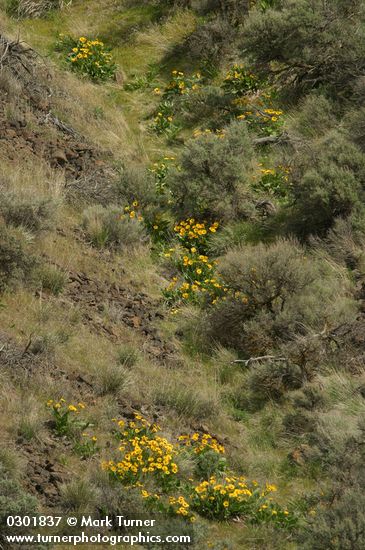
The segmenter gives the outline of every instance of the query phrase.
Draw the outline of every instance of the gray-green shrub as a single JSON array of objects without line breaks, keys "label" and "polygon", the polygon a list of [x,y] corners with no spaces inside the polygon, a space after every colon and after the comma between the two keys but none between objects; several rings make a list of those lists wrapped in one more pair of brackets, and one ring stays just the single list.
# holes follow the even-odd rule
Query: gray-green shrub
[{"label": "gray-green shrub", "polygon": [[365,37],[364,24],[365,16],[362,0],[333,0],[329,2],[319,2],[311,0],[279,0],[276,8],[267,10],[263,13],[259,10],[252,10],[242,34],[244,52],[250,54],[266,78],[270,75],[281,83],[287,94],[297,96],[314,89],[324,90],[336,99],[351,98],[354,84],[363,73],[365,66]]},{"label": "gray-green shrub", "polygon": [[18,281],[28,278],[35,263],[34,258],[27,252],[23,235],[18,231],[6,226],[0,222],[0,292],[2,292],[8,287]]},{"label": "gray-green shrub", "polygon": [[[24,491],[18,482],[11,477],[11,476],[1,464],[0,466],[0,542],[6,544],[3,536],[12,534],[12,529],[7,527],[6,522],[6,518],[9,516],[22,516],[36,514],[37,512],[37,502],[35,498]],[[20,534],[28,529],[19,527],[16,531],[16,534]]]},{"label": "gray-green shrub", "polygon": [[225,129],[225,133],[221,138],[213,133],[190,140],[185,147],[181,155],[179,168],[170,172],[167,179],[167,184],[171,191],[174,199],[172,207],[176,215],[182,219],[189,216],[204,218],[223,220],[246,217],[252,211],[252,202],[249,185],[254,155],[253,149],[245,124],[234,122]]},{"label": "gray-green shrub", "polygon": [[56,210],[56,206],[53,200],[45,197],[30,196],[29,194],[17,193],[4,193],[0,205],[0,213],[6,223],[17,227],[21,226],[27,229],[35,232],[49,228],[49,223]]},{"label": "gray-green shrub", "polygon": [[205,330],[211,340],[250,356],[263,355],[274,350],[283,343],[292,340],[295,335],[304,335],[312,331],[319,331],[326,327],[336,326],[343,320],[354,314],[356,308],[350,294],[351,286],[342,268],[334,267],[318,258],[309,255],[304,248],[294,241],[288,240],[280,240],[270,245],[245,246],[232,249],[221,259],[219,270],[226,284],[231,290],[230,295],[207,312],[204,322]]},{"label": "gray-green shrub", "polygon": [[309,234],[323,234],[332,226],[338,217],[347,217],[353,214],[363,215],[363,206],[365,183],[365,158],[361,151],[343,135],[336,130],[334,130],[300,148],[297,153],[292,159],[292,172],[291,177],[293,202],[289,226],[300,236],[305,236]]}]

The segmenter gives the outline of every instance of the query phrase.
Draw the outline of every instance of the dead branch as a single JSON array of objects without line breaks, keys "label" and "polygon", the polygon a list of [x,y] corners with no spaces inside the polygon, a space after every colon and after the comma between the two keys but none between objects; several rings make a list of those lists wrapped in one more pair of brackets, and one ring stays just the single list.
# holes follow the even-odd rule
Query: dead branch
[{"label": "dead branch", "polygon": [[230,363],[233,364],[243,364],[244,366],[248,366],[252,364],[253,363],[269,360],[276,362],[288,362],[288,359],[285,357],[277,357],[273,355],[264,355],[266,356],[252,357],[246,360],[235,360]]},{"label": "dead branch", "polygon": [[285,143],[289,141],[289,135],[286,133],[282,133],[282,134],[274,136],[268,136],[260,138],[257,138],[253,140],[253,145],[258,146],[263,146],[268,145]]}]

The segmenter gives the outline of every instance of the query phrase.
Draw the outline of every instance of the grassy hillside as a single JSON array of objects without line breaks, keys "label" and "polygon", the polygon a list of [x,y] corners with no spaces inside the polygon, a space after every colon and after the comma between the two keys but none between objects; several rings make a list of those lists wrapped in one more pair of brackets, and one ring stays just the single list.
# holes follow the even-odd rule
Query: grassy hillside
[{"label": "grassy hillside", "polygon": [[[363,9],[360,1],[319,6],[309,0],[203,2],[125,0],[54,2],[4,0],[0,2],[0,405],[0,519],[11,513],[91,513],[95,515],[156,515],[165,534],[191,533],[195,543],[173,547],[252,549],[355,549],[363,547],[363,510],[364,321],[363,310],[365,160],[363,138]],[[8,532],[2,523],[0,537]]]}]

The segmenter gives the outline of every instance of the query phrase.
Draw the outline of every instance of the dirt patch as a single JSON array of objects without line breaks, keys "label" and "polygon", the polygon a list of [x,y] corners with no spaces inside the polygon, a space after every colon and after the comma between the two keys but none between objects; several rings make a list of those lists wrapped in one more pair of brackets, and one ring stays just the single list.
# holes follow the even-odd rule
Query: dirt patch
[{"label": "dirt patch", "polygon": [[39,441],[36,445],[33,443],[24,443],[18,440],[18,447],[20,451],[26,459],[26,478],[25,487],[29,492],[37,497],[42,504],[49,508],[59,507],[61,494],[60,487],[70,479],[70,473],[60,464],[54,461],[53,456],[62,452],[60,445],[55,442],[44,443]]},{"label": "dirt patch", "polygon": [[51,88],[52,76],[44,62],[32,49],[17,42],[8,41],[0,35],[0,155],[12,162],[41,159],[46,162],[54,169],[64,172],[66,189],[71,197],[78,195],[84,200],[107,202],[114,198],[115,190],[114,181],[117,175],[111,166],[109,154],[98,150],[89,144],[72,128],[59,119],[52,111],[52,99],[55,93]]},{"label": "dirt patch", "polygon": [[74,394],[84,399],[91,395],[92,391],[92,384],[77,372],[67,373],[60,368],[53,359],[52,354],[42,353],[37,354],[32,352],[32,346],[35,339],[32,335],[23,347],[16,344],[10,337],[3,333],[0,333],[0,370],[3,369],[14,378],[26,378],[36,374],[51,376],[55,380],[59,380],[61,384],[71,388]]},{"label": "dirt patch", "polygon": [[154,325],[164,317],[159,308],[159,303],[153,300],[146,294],[115,283],[109,284],[103,281],[93,279],[83,273],[71,273],[69,277],[69,283],[63,297],[80,306],[85,322],[93,327],[93,330],[104,334],[117,343],[121,336],[119,327],[124,325],[135,330],[144,337],[144,350],[158,360],[163,361],[174,353],[174,348],[169,344],[163,341]]}]

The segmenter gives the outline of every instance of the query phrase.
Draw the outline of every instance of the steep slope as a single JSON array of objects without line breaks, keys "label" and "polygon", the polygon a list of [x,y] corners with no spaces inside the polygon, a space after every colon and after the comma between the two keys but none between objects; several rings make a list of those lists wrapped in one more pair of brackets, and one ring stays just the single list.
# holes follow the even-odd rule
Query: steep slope
[{"label": "steep slope", "polygon": [[[364,384],[363,363],[363,184],[365,165],[360,131],[352,117],[356,106],[333,99],[325,64],[315,68],[321,87],[293,74],[302,61],[282,58],[281,50],[260,48],[260,32],[277,45],[283,37],[275,35],[282,8],[288,18],[303,17],[290,2],[177,2],[114,1],[77,1],[44,6],[43,13],[20,18],[23,1],[0,3],[0,434],[0,484],[13,483],[15,508],[61,513],[156,514],[165,530],[192,534],[195,548],[309,548],[327,515],[335,526],[348,519],[348,505],[340,500],[346,483],[359,495]],[[354,17],[338,2],[331,10],[315,12],[321,26],[325,17],[332,33],[340,17],[350,27]],[[339,488],[332,482],[348,449],[353,449],[353,461],[339,477]],[[356,545],[361,538],[361,515],[351,528]],[[91,78],[100,66],[110,71],[110,78]],[[323,530],[322,550],[333,536],[330,527]],[[305,25],[318,26],[315,17]]]}]

